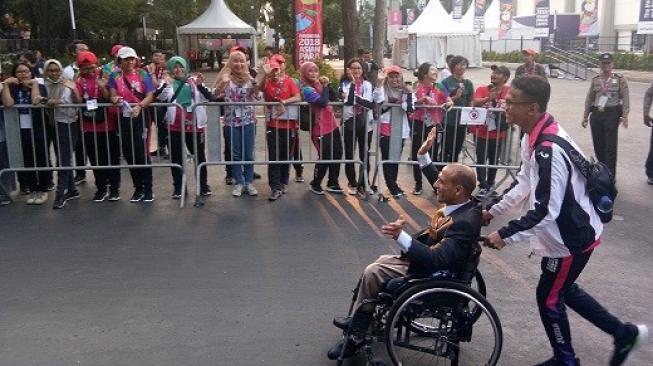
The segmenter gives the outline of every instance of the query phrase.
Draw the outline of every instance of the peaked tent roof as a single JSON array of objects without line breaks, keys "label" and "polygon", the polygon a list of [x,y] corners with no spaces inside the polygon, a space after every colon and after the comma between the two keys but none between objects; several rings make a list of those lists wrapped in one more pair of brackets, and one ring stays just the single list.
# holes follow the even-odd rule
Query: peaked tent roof
[{"label": "peaked tent roof", "polygon": [[213,0],[205,12],[192,22],[186,25],[177,28],[177,34],[249,34],[251,35],[256,34],[256,30],[235,15],[229,8],[224,0]]},{"label": "peaked tent roof", "polygon": [[[473,33],[473,17],[469,10],[461,20],[454,20],[450,14],[448,14],[439,1],[429,1],[427,5],[417,19],[408,27],[407,32],[411,34],[466,34]],[[470,7],[472,11],[474,7]]]}]

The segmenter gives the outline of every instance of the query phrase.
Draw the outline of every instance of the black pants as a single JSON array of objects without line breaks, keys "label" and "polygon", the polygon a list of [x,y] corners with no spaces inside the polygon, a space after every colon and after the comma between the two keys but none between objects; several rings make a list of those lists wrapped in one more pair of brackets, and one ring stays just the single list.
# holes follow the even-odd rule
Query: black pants
[{"label": "black pants", "polygon": [[[285,161],[289,160],[289,153],[292,148],[290,145],[292,142],[292,129],[266,127],[266,136],[268,151],[268,159],[271,161]],[[283,184],[282,179],[283,177],[287,178],[289,174],[290,164],[268,164],[268,176],[270,188],[273,190],[281,190]]]},{"label": "black pants", "polygon": [[[417,161],[417,153],[422,144],[430,132],[435,126],[426,126],[422,120],[414,120],[412,124],[411,133],[411,161]],[[413,165],[413,174],[415,182],[415,187],[421,189],[422,187],[422,173],[419,165]],[[438,148],[438,144],[436,139],[430,152],[431,158],[437,162],[438,157],[437,154]]]},{"label": "black pants", "polygon": [[[120,136],[124,158],[131,165],[150,165],[150,160],[149,154],[146,150],[147,138],[148,129],[144,125],[144,116],[142,115],[137,118],[121,117],[120,122]],[[152,192],[152,167],[144,168],[129,168],[135,190],[141,190],[148,192]]]},{"label": "black pants", "polygon": [[[300,146],[299,135],[299,130],[293,130],[293,135],[291,143],[291,160],[301,160],[303,159],[301,150]],[[304,168],[300,162],[292,164],[297,176],[302,176]]]},{"label": "black pants", "polygon": [[[57,162],[59,167],[70,167],[74,166],[73,157],[75,153],[76,145],[80,138],[80,127],[79,122],[72,123],[56,122],[56,136],[55,134]],[[57,188],[56,190],[57,196],[63,196],[67,191],[70,192],[74,191],[75,186],[73,178],[73,171],[69,170],[61,170],[57,172]]]},{"label": "black pants", "polygon": [[[76,136],[75,147],[74,154],[75,152],[75,166],[86,166],[86,157],[88,156],[88,152],[86,151],[88,148],[85,144],[83,135],[79,132]],[[75,176],[82,177],[86,176],[86,169],[77,169],[75,172]]]},{"label": "black pants", "polygon": [[[341,137],[339,129],[337,129],[326,135],[318,137],[313,137],[313,142],[318,151],[320,160],[338,160],[342,159],[342,146]],[[332,186],[338,185],[339,174],[340,170],[340,163],[317,163],[314,172],[314,178],[311,184],[317,186],[321,186],[322,181],[328,171],[329,175],[327,185]]]},{"label": "black pants", "polygon": [[594,150],[597,160],[605,164],[616,177],[617,151],[619,122],[620,112],[616,110],[607,110],[604,112],[595,111],[591,113],[590,120],[590,124]]},{"label": "black pants", "polygon": [[[206,144],[204,132],[186,132],[182,141],[182,133],[178,131],[169,131],[170,141],[170,156],[172,164],[179,164],[183,166],[183,160],[186,156],[186,148],[192,154],[196,155],[196,166],[202,163],[206,162],[205,145]],[[171,168],[173,180],[173,184],[175,191],[180,192],[182,180],[182,173],[179,169]],[[200,185],[201,189],[208,189],[207,178],[207,170],[205,165],[200,170]]]},{"label": "black pants", "polygon": [[[383,166],[383,173],[386,184],[391,194],[397,193],[400,189],[397,183],[399,164],[391,163],[384,163]],[[381,151],[382,160],[389,160],[390,146],[390,136],[380,136],[379,143]],[[402,151],[403,149],[403,139],[402,141]]]},{"label": "black pants", "polygon": [[[35,123],[32,129],[21,129],[21,138],[23,158],[25,168],[36,167],[49,167],[49,153],[46,146],[47,142],[44,128]],[[41,171],[37,172],[18,172],[18,180],[33,192],[45,192],[52,176],[52,172]]]},{"label": "black pants", "polygon": [[[231,152],[231,140],[229,136],[228,126],[223,126],[224,153],[224,160],[225,162],[232,161]],[[226,177],[229,178],[233,177],[232,172],[231,165],[225,165]]]},{"label": "black pants", "polygon": [[[358,144],[358,152],[359,160],[363,162],[367,161],[365,168],[369,174],[369,164],[368,153],[371,145],[372,131],[367,132],[367,123],[363,114],[361,117],[348,119],[344,125],[344,151],[346,160],[353,160],[356,143]],[[348,181],[349,186],[356,187],[354,186],[364,185],[364,177],[363,166],[359,170],[359,174],[358,181],[356,178],[355,163],[345,163],[345,171]]]},{"label": "black pants", "polygon": [[647,157],[645,168],[646,166],[646,174],[648,178],[653,179],[653,127],[651,130],[650,146],[649,148],[648,159]]},{"label": "black pants", "polygon": [[[489,139],[477,138],[476,143],[476,160],[477,164],[497,165],[500,156],[502,151],[504,140],[502,139]],[[476,167],[477,174],[477,178],[480,188],[490,189],[494,185],[497,172],[497,168],[490,168]]]},{"label": "black pants", "polygon": [[574,352],[571,342],[570,328],[565,308],[566,305],[598,328],[614,337],[618,337],[623,330],[623,323],[611,314],[590,295],[578,286],[575,282],[583,270],[592,253],[592,249],[587,252],[562,258],[543,258],[541,262],[541,274],[537,289],[537,302],[542,322],[555,355],[562,364],[569,365],[574,364]]},{"label": "black pants", "polygon": [[459,124],[460,111],[450,112],[451,113],[457,113],[457,117],[455,119],[456,124],[449,124],[445,125],[443,149],[442,156],[444,162],[457,162],[466,136],[466,126]]},{"label": "black pants", "polygon": [[157,129],[157,138],[159,154],[160,154],[162,149],[168,146],[168,138],[169,134],[168,125],[164,119],[168,107],[152,107],[153,118],[156,123]]},{"label": "black pants", "polygon": [[[120,166],[120,144],[119,139],[115,131],[108,132],[85,132],[84,135],[87,156],[92,165],[97,166]],[[114,169],[94,169],[93,172],[97,191],[105,191],[108,184],[111,190],[119,190],[121,178],[120,173],[120,168]]]}]

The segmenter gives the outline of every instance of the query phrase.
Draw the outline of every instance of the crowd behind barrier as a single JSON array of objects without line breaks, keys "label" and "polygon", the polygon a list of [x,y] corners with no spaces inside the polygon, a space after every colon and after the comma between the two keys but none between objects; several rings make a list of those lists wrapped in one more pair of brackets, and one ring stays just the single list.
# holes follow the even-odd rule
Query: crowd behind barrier
[{"label": "crowd behind barrier", "polygon": [[[314,123],[313,107],[307,103],[294,103],[285,107],[297,109],[297,122],[286,131],[257,123],[254,129],[255,136],[264,136],[255,143],[267,145],[263,157],[245,156],[245,135],[230,134],[223,117],[225,108],[255,108],[274,109],[278,102],[203,102],[193,106],[183,128],[176,130],[168,123],[169,160],[160,154],[149,157],[157,142],[152,130],[153,123],[165,114],[179,114],[186,110],[177,103],[155,103],[137,118],[126,117],[126,123],[116,123],[119,114],[126,113],[129,105],[98,104],[95,112],[89,112],[86,104],[61,105],[53,109],[42,106],[20,105],[2,108],[8,155],[8,166],[0,171],[0,177],[17,171],[19,184],[45,192],[53,182],[52,173],[88,169],[93,171],[98,192],[121,189],[119,169],[129,169],[133,179],[147,169],[165,167],[171,168],[174,184],[173,198],[179,198],[183,207],[187,194],[187,177],[190,171],[195,180],[195,203],[201,205],[210,191],[207,181],[207,166],[246,166],[261,165],[282,167],[281,178],[282,190],[287,190],[291,165],[316,164],[339,170],[341,164],[359,165],[360,183],[352,193],[367,199],[371,193],[379,192],[379,200],[385,200],[389,196],[400,198],[404,190],[397,191],[398,165],[415,165],[419,164],[401,152],[406,141],[401,105],[388,103],[377,107],[391,114],[390,123],[378,123],[378,115],[372,122],[373,130],[362,135],[362,154],[342,157],[342,147],[347,139],[356,139],[357,126],[347,130],[344,124],[338,123],[338,136],[330,135],[331,142],[320,136],[320,126]],[[470,108],[416,105],[416,108],[431,108],[440,112],[444,121],[451,114],[455,114],[455,128],[447,131],[440,122],[433,126],[437,132],[437,142],[430,151],[434,165],[443,166],[448,164],[446,146],[441,143],[449,140],[447,133],[454,130],[453,146],[460,145],[452,160],[476,167],[480,186],[486,188],[482,196],[487,198],[518,166],[519,133],[510,126],[502,127],[498,138],[486,139],[474,131],[480,126],[485,126],[488,114],[495,113],[497,126],[504,126],[502,109]],[[56,110],[73,108],[80,122],[93,113],[97,123],[71,123],[59,129],[50,119]],[[223,158],[224,145],[232,146],[231,151],[238,154],[234,146],[240,146],[241,154],[230,159]],[[76,149],[81,149],[87,161],[75,161],[68,164]],[[410,129],[421,128],[420,135],[427,136],[425,123],[418,126],[409,122]],[[70,137],[82,134],[81,145],[75,147]],[[484,120],[468,125],[470,114]],[[161,192],[166,185],[155,181],[154,190]],[[25,113],[36,122],[29,126],[25,124]],[[331,108],[343,108],[343,102],[328,103]],[[372,158],[374,169],[371,174],[366,168]],[[192,157],[192,169],[187,168],[187,156]],[[385,181],[389,194],[382,194]],[[180,187],[182,197],[175,197]],[[309,118],[308,123],[300,122],[303,118]],[[340,189],[331,193],[345,193]],[[465,133],[458,134],[461,126]],[[205,121],[199,124],[198,116]],[[494,178],[501,172],[499,180]],[[6,192],[12,188],[4,186]]]}]

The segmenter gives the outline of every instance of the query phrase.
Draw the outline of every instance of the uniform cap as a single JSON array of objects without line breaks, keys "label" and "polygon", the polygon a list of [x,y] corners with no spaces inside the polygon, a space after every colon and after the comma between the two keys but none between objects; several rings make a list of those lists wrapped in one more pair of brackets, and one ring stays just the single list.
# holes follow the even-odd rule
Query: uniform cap
[{"label": "uniform cap", "polygon": [[601,53],[603,54],[599,55],[599,61],[602,63],[612,62],[613,60],[613,58],[612,54],[608,53]]}]

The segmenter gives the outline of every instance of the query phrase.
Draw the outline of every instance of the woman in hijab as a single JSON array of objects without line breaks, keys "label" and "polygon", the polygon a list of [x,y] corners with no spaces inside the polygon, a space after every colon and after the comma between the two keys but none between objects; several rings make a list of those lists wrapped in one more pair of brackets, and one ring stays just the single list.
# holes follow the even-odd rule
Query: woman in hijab
[{"label": "woman in hijab", "polygon": [[[198,104],[211,100],[212,96],[210,91],[204,86],[201,74],[196,77],[189,77],[189,67],[187,62],[183,57],[176,56],[169,59],[166,65],[169,76],[165,88],[158,98],[163,102],[179,104],[182,108],[172,106],[168,107],[164,118],[170,132],[170,154],[172,163],[183,165],[186,149],[195,156],[195,162],[196,166],[206,161],[205,152],[205,130],[207,123],[207,115],[205,106],[194,106]],[[173,199],[181,199],[182,191],[182,173],[179,169],[171,168],[173,180]],[[205,166],[200,169],[200,196],[207,196],[212,194],[207,181],[207,171]]]},{"label": "woman in hijab", "polygon": [[[72,167],[75,147],[75,142],[79,139],[80,128],[77,116],[77,108],[63,108],[57,107],[62,104],[68,104],[81,103],[81,98],[77,89],[75,83],[62,77],[63,67],[59,61],[52,59],[45,61],[45,84],[49,98],[46,105],[54,109],[51,114],[55,127],[55,150],[59,167]],[[76,190],[72,170],[61,170],[57,172],[58,179],[53,209],[62,209],[68,200],[79,198],[79,192]]]},{"label": "woman in hijab", "polygon": [[[311,104],[312,121],[311,132],[311,137],[321,160],[341,160],[343,151],[340,131],[332,106],[328,105],[330,93],[329,88],[329,79],[324,76],[320,77],[317,65],[311,62],[304,62],[300,68],[301,95],[303,100]],[[314,194],[323,195],[322,181],[328,170],[329,174],[327,185],[327,191],[342,194],[343,190],[340,186],[338,181],[340,169],[340,163],[317,163],[314,173],[314,177],[310,184],[310,189]]]},{"label": "woman in hijab", "polygon": [[[228,103],[254,102],[260,99],[259,86],[265,74],[259,75],[257,79],[252,78],[249,72],[246,55],[239,50],[232,50],[225,66],[218,74],[214,92],[217,98],[222,99]],[[254,150],[256,119],[254,106],[246,105],[226,106],[225,108],[224,123],[226,127],[225,132],[225,138],[231,142],[231,155],[232,161],[254,161]],[[234,197],[240,197],[245,190],[251,197],[259,194],[253,184],[254,169],[252,164],[232,165],[232,172],[235,183],[232,193]]]}]

